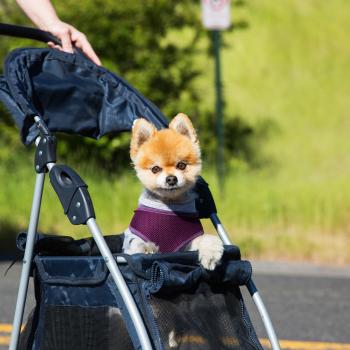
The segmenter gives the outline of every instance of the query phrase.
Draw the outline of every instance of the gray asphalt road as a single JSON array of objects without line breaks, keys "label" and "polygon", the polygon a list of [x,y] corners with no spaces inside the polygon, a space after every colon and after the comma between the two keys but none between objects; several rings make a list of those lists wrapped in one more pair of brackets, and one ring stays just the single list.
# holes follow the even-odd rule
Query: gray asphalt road
[{"label": "gray asphalt road", "polygon": [[[267,306],[278,335],[280,339],[339,342],[350,343],[350,268],[335,269],[324,267],[316,267],[304,264],[287,264],[281,268],[274,264],[257,264],[254,280]],[[257,331],[260,337],[266,337],[252,301],[245,291],[246,302]]]},{"label": "gray asphalt road", "polygon": [[[293,264],[263,263],[252,263],[255,271],[255,281],[270,313],[278,335],[280,339],[336,342],[350,343],[350,268],[337,268],[321,267],[305,264]],[[8,273],[6,277],[2,275],[9,263],[2,262],[0,266],[0,324],[11,324],[14,310],[20,269],[20,264],[15,265]],[[261,322],[249,295],[244,291],[243,293],[246,299],[247,306],[259,337],[266,338]],[[30,288],[27,311],[34,305],[32,288]],[[0,350],[7,348],[0,346]]]}]

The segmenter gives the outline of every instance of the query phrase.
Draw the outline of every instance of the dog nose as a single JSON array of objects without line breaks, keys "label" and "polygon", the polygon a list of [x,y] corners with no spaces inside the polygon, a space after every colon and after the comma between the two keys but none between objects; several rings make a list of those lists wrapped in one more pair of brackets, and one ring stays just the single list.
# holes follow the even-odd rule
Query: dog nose
[{"label": "dog nose", "polygon": [[166,177],[166,182],[169,186],[173,186],[177,184],[178,180],[176,176],[172,175]]}]

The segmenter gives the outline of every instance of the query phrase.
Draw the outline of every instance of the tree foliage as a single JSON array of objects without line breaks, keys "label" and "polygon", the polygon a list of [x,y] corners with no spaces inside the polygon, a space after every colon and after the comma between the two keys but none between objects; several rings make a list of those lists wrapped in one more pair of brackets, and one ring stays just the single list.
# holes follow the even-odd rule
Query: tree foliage
[{"label": "tree foliage", "polygon": [[[194,65],[193,57],[201,31],[197,1],[191,0],[179,1],[159,0],[135,0],[126,2],[111,0],[67,0],[63,1],[52,1],[61,19],[73,25],[86,34],[105,66],[126,79],[159,107],[167,116],[171,117],[181,110],[190,109],[199,98],[197,92],[192,86],[192,82],[199,72]],[[80,155],[95,155],[105,162],[115,160],[119,157],[125,158],[121,153],[127,153],[128,138],[123,137],[113,141],[111,136],[97,145],[89,141],[79,140],[85,144],[81,148]],[[0,21],[28,25],[28,21],[12,1],[5,0],[0,9]],[[6,53],[16,45],[21,46],[29,43],[22,40],[5,39],[0,46],[1,54]],[[71,138],[65,137],[67,143],[73,146],[77,143]],[[180,102],[182,100],[191,101],[186,107]],[[70,149],[66,145],[61,147],[61,151]],[[176,34],[182,32],[181,37]]]},{"label": "tree foliage", "polygon": [[[56,7],[66,21],[74,24],[82,31],[86,33],[105,65],[122,76],[149,98],[166,113],[170,115],[176,111],[176,104],[184,92],[189,92],[194,98],[196,94],[191,85],[194,77],[199,73],[194,67],[193,56],[198,38],[201,31],[197,2],[193,0],[178,1],[170,0],[135,0],[126,2],[113,0],[86,0],[79,2],[72,0],[56,1]],[[186,35],[176,36],[177,31],[187,31]]]},{"label": "tree foliage", "polygon": [[[73,25],[86,34],[105,66],[123,77],[160,108],[169,119],[180,111],[190,115],[196,126],[200,131],[204,153],[208,160],[215,160],[215,143],[214,112],[203,110],[201,103],[207,96],[201,96],[195,85],[196,77],[202,73],[196,66],[196,54],[211,55],[210,40],[206,40],[206,33],[200,22],[199,0],[135,0],[129,1],[103,0],[52,0],[61,19]],[[128,151],[129,135],[108,136],[97,143],[93,141],[80,138],[74,138],[64,135],[60,137],[59,148],[60,155],[102,163],[109,170],[116,170],[115,164],[124,164],[129,161]],[[227,157],[234,156],[248,159],[252,158],[250,138],[255,134],[243,120],[232,116],[227,126],[226,151]],[[0,7],[0,21],[28,25],[29,21],[12,0],[2,0]],[[17,47],[42,45],[22,39],[0,38],[0,58],[12,49]],[[14,135],[9,131],[9,118],[1,118],[0,135],[15,147]],[[232,29],[244,29],[248,24],[237,23]],[[234,6],[242,6],[245,2],[235,1]]]}]

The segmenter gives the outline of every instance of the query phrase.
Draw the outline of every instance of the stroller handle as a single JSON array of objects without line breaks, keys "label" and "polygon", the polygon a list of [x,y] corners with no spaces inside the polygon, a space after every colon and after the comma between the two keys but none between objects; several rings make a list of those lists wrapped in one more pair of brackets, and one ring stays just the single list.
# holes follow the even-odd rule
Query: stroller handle
[{"label": "stroller handle", "polygon": [[47,43],[50,41],[57,45],[61,45],[61,41],[59,39],[49,32],[34,28],[4,23],[0,23],[0,35],[3,35],[15,37],[31,39]]}]

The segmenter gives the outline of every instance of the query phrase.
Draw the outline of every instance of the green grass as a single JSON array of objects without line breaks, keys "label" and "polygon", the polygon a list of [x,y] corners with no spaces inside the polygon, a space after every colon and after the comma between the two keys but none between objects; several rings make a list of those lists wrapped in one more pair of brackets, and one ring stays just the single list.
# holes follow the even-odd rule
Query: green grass
[{"label": "green grass", "polygon": [[[137,201],[141,188],[135,180],[130,168],[129,176],[125,174],[112,181],[102,177],[95,170],[91,171],[75,165],[71,164],[73,168],[77,170],[89,186],[89,190],[92,197],[99,224],[105,233],[119,233],[123,231],[131,217]],[[14,227],[25,229],[27,228],[35,180],[35,173],[31,166],[31,161],[29,160],[21,165],[17,164],[11,170],[11,176],[9,176],[9,169],[0,168],[0,177],[9,179],[7,183],[0,192],[0,203],[2,223]],[[47,177],[44,190],[39,228],[39,231],[46,232],[72,235],[76,237],[87,236],[89,231],[83,226],[72,226],[64,215],[62,207]]]},{"label": "green grass", "polygon": [[[205,170],[205,177],[211,183],[222,219],[233,240],[240,245],[245,256],[268,259],[305,259],[322,262],[350,263],[350,188],[349,184],[350,164],[350,98],[350,54],[348,22],[350,15],[350,3],[346,0],[294,0],[276,1],[248,0],[246,6],[234,7],[233,21],[245,20],[249,28],[223,34],[228,45],[222,52],[224,91],[226,103],[226,116],[239,115],[254,126],[267,119],[273,122],[276,130],[262,144],[262,152],[269,161],[266,166],[253,170],[238,161],[233,162],[222,199],[218,192],[214,171],[210,169]],[[89,184],[99,223],[105,233],[120,232],[126,227],[136,203],[140,187],[131,169],[128,173],[111,180],[104,179],[97,170],[82,169]],[[34,185],[30,161],[24,161],[25,166],[21,169],[16,164],[13,170],[7,167],[0,167],[0,177],[7,180],[0,193],[0,214],[2,224],[6,223],[10,227],[26,227],[28,218],[31,199],[31,190]],[[88,235],[83,227],[73,228],[65,217],[52,189],[48,189],[45,193],[40,227],[42,231],[72,234],[77,236]],[[204,74],[197,80],[197,87],[203,97],[203,109],[213,108],[214,100],[212,59],[205,56],[204,51],[198,55],[198,66],[203,68]],[[205,223],[206,230],[211,231],[209,223]]]},{"label": "green grass", "polygon": [[[318,185],[310,186],[309,181],[294,182],[289,188],[285,188],[285,180],[262,171],[257,173],[241,172],[234,174],[227,180],[225,194],[221,196],[218,190],[214,173],[210,170],[203,173],[205,177],[211,184],[221,218],[234,242],[240,246],[245,257],[272,259],[305,259],[317,261],[342,263],[349,262],[349,241],[346,230],[347,220],[344,205],[350,201],[344,194],[340,195],[336,188],[329,187],[320,193]],[[95,171],[75,166],[88,184],[94,203],[99,225],[105,234],[120,233],[127,227],[136,205],[141,188],[131,169],[126,173],[113,179],[108,179]],[[15,165],[11,172],[0,167],[0,177],[9,179],[0,194],[1,221],[0,232],[9,229],[26,229],[28,222],[34,184],[34,172],[29,161],[21,166]],[[56,195],[47,180],[43,198],[39,231],[49,233],[66,234],[78,237],[90,236],[84,226],[72,226],[64,215]],[[214,232],[210,222],[204,221],[206,232]]]},{"label": "green grass", "polygon": [[[249,24],[247,29],[223,34],[228,47],[222,53],[224,92],[227,105],[227,115],[239,115],[254,125],[266,119],[272,120],[277,130],[264,142],[263,153],[272,161],[269,167],[255,171],[244,171],[238,167],[229,177],[226,192],[226,197],[221,206],[224,219],[238,240],[246,240],[256,246],[254,254],[264,257],[276,256],[288,258],[292,257],[326,261],[350,261],[349,237],[350,225],[350,188],[349,184],[350,162],[349,150],[350,114],[350,101],[348,97],[350,89],[350,49],[347,44],[349,31],[347,24],[350,13],[350,4],[345,0],[325,1],[295,0],[281,1],[269,1],[249,0],[246,6],[235,8],[233,14],[234,21],[244,20]],[[198,83],[205,96],[213,96],[212,86],[204,83],[209,75]],[[212,62],[208,59],[201,59],[207,68]]]}]

